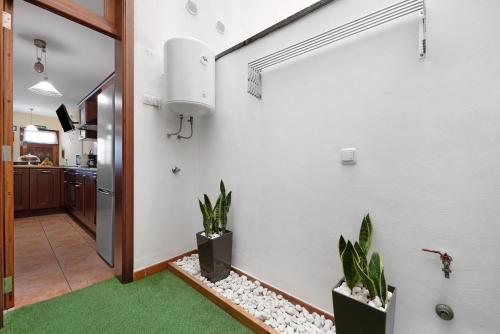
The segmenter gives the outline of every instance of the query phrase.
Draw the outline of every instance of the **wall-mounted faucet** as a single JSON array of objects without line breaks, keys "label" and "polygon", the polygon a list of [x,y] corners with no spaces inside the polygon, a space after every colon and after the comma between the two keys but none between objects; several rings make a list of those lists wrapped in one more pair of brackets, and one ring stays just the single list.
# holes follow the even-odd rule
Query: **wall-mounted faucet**
[{"label": "wall-mounted faucet", "polygon": [[174,175],[178,174],[181,170],[178,166],[174,166],[171,170]]},{"label": "wall-mounted faucet", "polygon": [[450,274],[452,271],[450,268],[453,258],[445,252],[445,253],[439,251],[427,249],[422,249],[423,251],[437,254],[439,255],[443,265],[442,272],[443,270],[446,279],[450,279]]}]

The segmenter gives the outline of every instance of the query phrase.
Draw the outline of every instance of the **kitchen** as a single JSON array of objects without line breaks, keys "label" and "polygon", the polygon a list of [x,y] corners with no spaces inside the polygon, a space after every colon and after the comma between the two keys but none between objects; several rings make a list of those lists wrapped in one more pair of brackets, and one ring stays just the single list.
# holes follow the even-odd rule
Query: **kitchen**
[{"label": "kitchen", "polygon": [[[19,307],[71,292],[113,277],[114,193],[114,59],[113,40],[22,1],[15,1],[16,10],[25,14],[15,24],[14,50],[18,52],[14,60],[14,143],[13,147],[14,167],[14,250],[13,292],[7,295],[6,306]],[[36,18],[44,28],[41,32],[29,22]],[[49,81],[47,55],[51,56]]]}]

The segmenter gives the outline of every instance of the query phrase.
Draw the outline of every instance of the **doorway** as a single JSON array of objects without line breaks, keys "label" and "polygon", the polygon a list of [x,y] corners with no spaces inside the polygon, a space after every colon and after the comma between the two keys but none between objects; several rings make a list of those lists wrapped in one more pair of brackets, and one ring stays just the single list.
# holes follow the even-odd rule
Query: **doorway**
[{"label": "doorway", "polygon": [[[113,98],[115,102],[114,119],[115,119],[114,150],[114,211],[115,228],[113,233],[114,241],[111,248],[114,258],[114,273],[123,283],[132,282],[133,272],[133,0],[103,0],[103,13],[97,13],[87,6],[89,1],[68,1],[33,0],[28,2],[114,39],[115,67]],[[1,299],[0,312],[15,305],[15,296],[13,287],[16,283],[14,267],[15,258],[14,199],[15,195],[14,152],[13,95],[14,61],[13,44],[14,34],[12,22],[17,19],[14,7],[14,0],[0,0],[4,21],[3,31],[0,37],[1,57],[1,83],[0,124],[2,131],[1,179],[0,206],[2,210],[0,225],[0,253],[3,264],[0,269],[5,283],[0,285],[0,292],[6,296]],[[75,222],[71,213],[59,212],[41,219],[38,215],[36,219],[44,234],[49,245],[57,242],[49,236],[51,226],[53,231],[70,228],[69,232],[75,232],[74,236],[80,236],[88,245],[92,246],[91,235],[84,225]],[[50,184],[56,177],[45,173],[40,183]],[[59,189],[59,199],[64,202],[66,188],[62,185]],[[60,176],[60,185],[64,184],[65,178]]]}]

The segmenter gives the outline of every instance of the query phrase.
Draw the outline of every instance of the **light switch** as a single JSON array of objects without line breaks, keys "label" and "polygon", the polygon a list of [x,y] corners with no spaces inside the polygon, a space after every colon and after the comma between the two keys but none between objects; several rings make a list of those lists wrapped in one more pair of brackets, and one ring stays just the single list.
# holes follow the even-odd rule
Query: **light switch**
[{"label": "light switch", "polygon": [[143,97],[143,104],[144,104],[156,107],[156,108],[160,108],[161,106],[161,98],[157,96],[150,94],[144,94]]},{"label": "light switch", "polygon": [[341,160],[342,164],[347,165],[351,165],[356,164],[356,148],[345,148],[341,149]]}]

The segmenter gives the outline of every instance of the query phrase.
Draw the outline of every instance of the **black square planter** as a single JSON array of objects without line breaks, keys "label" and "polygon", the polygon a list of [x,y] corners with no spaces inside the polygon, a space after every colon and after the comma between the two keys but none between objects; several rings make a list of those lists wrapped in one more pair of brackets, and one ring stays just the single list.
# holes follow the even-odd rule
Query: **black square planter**
[{"label": "black square planter", "polygon": [[202,276],[207,278],[210,282],[216,282],[225,278],[229,275],[231,269],[232,249],[232,231],[227,231],[222,236],[212,239],[206,237],[200,232],[196,234],[198,251],[201,273]]},{"label": "black square planter", "polygon": [[388,290],[393,294],[385,312],[351,298],[335,291],[335,288],[339,287],[345,280],[341,280],[332,291],[334,310],[334,317],[337,334],[394,334],[394,326],[396,302],[396,288],[389,286]]}]

